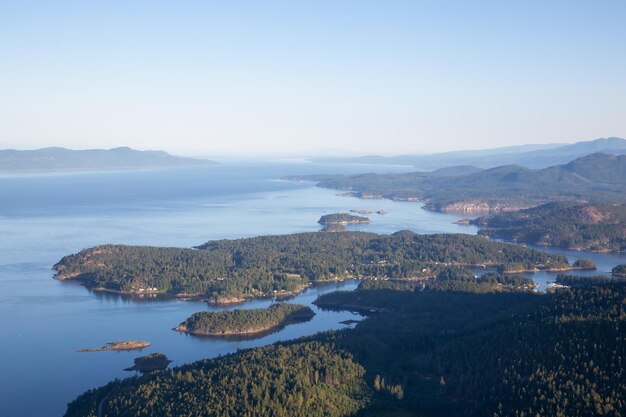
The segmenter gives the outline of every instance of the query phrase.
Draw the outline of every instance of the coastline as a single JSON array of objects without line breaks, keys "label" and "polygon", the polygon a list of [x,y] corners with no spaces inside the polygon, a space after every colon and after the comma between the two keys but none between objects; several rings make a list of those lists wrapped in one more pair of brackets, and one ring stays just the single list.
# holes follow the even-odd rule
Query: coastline
[{"label": "coastline", "polygon": [[[205,302],[214,306],[230,306],[244,303],[250,301],[260,299],[271,299],[269,298],[282,299],[292,297],[298,295],[311,286],[314,282],[310,282],[291,291],[282,290],[271,293],[265,293],[247,294],[237,297],[226,297],[210,298],[207,294],[199,293],[192,294],[190,293],[178,293],[176,294],[162,290],[132,291],[126,291],[110,289],[105,287],[96,287],[90,286],[88,282],[80,278],[80,274],[75,274],[70,277],[66,276],[62,276],[58,273],[52,277],[60,281],[77,283],[91,291],[96,292],[107,293],[136,298],[137,297],[141,298],[145,296],[155,297],[158,296],[168,297],[182,301]],[[334,282],[329,280],[328,282]]]}]

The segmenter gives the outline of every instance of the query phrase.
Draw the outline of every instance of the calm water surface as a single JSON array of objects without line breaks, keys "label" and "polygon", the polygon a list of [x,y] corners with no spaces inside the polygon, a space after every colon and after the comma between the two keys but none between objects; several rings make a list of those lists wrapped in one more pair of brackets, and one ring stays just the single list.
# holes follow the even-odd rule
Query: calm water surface
[{"label": "calm water surface", "polygon": [[[402,167],[361,166],[333,166],[287,163],[259,164],[230,163],[215,167],[147,171],[42,175],[6,175],[0,177],[0,417],[52,417],[62,415],[68,402],[81,392],[131,374],[121,369],[131,365],[135,357],[152,352],[164,352],[177,365],[198,359],[226,354],[241,349],[345,327],[340,321],[357,317],[348,312],[324,312],[312,306],[317,315],[309,322],[286,327],[279,332],[251,341],[227,341],[193,337],[170,330],[194,312],[213,309],[202,303],[158,299],[139,301],[114,295],[92,293],[80,285],[53,280],[51,266],[63,256],[97,244],[114,243],[191,247],[211,239],[243,237],[320,230],[317,219],[324,214],[352,209],[387,210],[387,215],[371,214],[372,223],[350,229],[387,233],[408,229],[422,233],[453,232],[476,233],[476,228],[451,224],[460,217],[421,210],[419,204],[381,200],[362,200],[337,196],[335,191],[316,188],[312,184],[280,181],[284,175],[332,172],[346,173],[407,171]],[[78,353],[75,349],[100,346],[108,341],[143,338],[153,344],[141,352],[110,352]],[[322,293],[338,289],[353,290],[357,282],[349,281],[309,289],[292,300],[308,306]],[[554,250],[572,258],[591,257],[605,273],[616,264],[626,262],[625,256],[576,253]],[[257,300],[236,308],[268,307],[272,300]],[[534,278],[543,286],[555,277],[550,274],[535,274]]]},{"label": "calm water surface", "polygon": [[[406,229],[427,232],[468,230],[451,224],[455,217],[422,211],[417,204],[383,201],[366,201],[336,196],[336,191],[315,188],[312,184],[281,181],[283,175],[325,172],[329,167],[304,164],[246,164],[238,163],[215,167],[149,171],[39,175],[5,175],[0,177],[0,417],[61,416],[68,401],[87,389],[99,386],[116,377],[129,376],[122,369],[131,365],[138,352],[112,352],[78,353],[75,349],[99,346],[109,341],[132,339],[147,339],[153,345],[140,353],[163,352],[174,361],[173,365],[232,352],[240,349],[313,334],[319,331],[346,327],[338,322],[355,317],[350,313],[323,312],[312,306],[317,314],[310,322],[289,326],[281,331],[253,341],[225,341],[194,337],[170,330],[194,312],[210,309],[206,304],[173,300],[148,300],[139,302],[123,297],[93,293],[79,285],[53,280],[51,266],[63,256],[97,244],[116,243],[190,247],[214,239],[320,230],[317,221],[322,214],[353,209],[388,210],[388,215],[372,215],[373,222],[354,229],[384,232]],[[311,288],[292,301],[310,305],[321,293],[338,289],[350,290],[356,287],[356,282]],[[404,170],[397,167],[330,166],[333,172],[352,173],[375,169],[380,172]],[[270,305],[271,299],[243,304],[239,309]]]}]

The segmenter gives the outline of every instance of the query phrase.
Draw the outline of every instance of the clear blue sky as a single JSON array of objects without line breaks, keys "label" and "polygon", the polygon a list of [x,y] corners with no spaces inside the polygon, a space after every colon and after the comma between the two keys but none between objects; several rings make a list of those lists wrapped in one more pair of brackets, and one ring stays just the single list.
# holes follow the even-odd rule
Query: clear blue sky
[{"label": "clear blue sky", "polygon": [[30,148],[57,145],[77,148],[127,146],[143,149],[164,149],[178,153],[294,153],[318,149],[335,148],[385,154],[493,147],[525,143],[569,142],[608,136],[626,136],[626,1],[595,1],[320,1],[48,1],[0,1],[0,147]]}]

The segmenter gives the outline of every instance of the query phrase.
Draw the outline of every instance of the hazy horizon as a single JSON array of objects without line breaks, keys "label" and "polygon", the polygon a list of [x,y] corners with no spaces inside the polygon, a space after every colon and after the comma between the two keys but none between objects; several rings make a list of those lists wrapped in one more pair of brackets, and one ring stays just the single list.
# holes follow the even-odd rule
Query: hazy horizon
[{"label": "hazy horizon", "polygon": [[239,151],[225,152],[214,152],[210,153],[189,151],[185,152],[179,152],[150,147],[138,148],[122,145],[109,148],[105,147],[90,146],[74,147],[69,148],[64,146],[52,145],[39,148],[17,147],[0,147],[0,151],[7,150],[29,151],[53,148],[59,148],[71,150],[112,150],[116,148],[127,148],[140,151],[164,151],[174,156],[208,159],[231,160],[296,160],[300,159],[305,160],[313,158],[350,158],[374,156],[381,157],[421,156],[470,153],[476,152],[489,154],[499,150],[496,154],[510,154],[569,145],[581,142],[590,142],[598,140],[613,139],[626,140],[626,139],[613,136],[605,138],[595,138],[577,142],[546,143],[544,144],[530,143],[475,149],[453,149],[440,152],[419,152],[397,153],[381,151],[377,152],[359,152],[351,150],[335,148],[319,149],[305,149],[300,151],[284,152],[243,152]]},{"label": "hazy horizon", "polygon": [[[469,149],[452,149],[444,151],[396,153],[392,152],[386,152],[382,149],[378,152],[360,152],[352,150],[336,148],[314,149],[304,149],[300,151],[284,152],[254,152],[228,151],[208,153],[202,152],[185,151],[181,152],[171,151],[167,149],[150,147],[138,148],[125,145],[121,145],[112,147],[82,146],[67,147],[53,144],[48,146],[39,147],[9,146],[0,146],[0,150],[32,151],[53,148],[59,148],[71,150],[112,150],[118,148],[128,148],[139,151],[164,151],[174,156],[204,158],[215,158],[236,159],[240,157],[244,159],[249,158],[286,158],[284,159],[295,158],[352,157],[375,156],[390,157],[408,155],[431,155],[460,152],[487,151],[502,149],[504,153],[509,149],[532,147],[546,147],[567,145],[575,142],[562,142],[560,143],[551,143],[541,144],[529,143],[491,148]],[[603,139],[607,138],[596,138],[589,140]]]},{"label": "hazy horizon", "polygon": [[77,149],[127,146],[137,149],[161,149],[176,155],[232,155],[289,156],[336,153],[346,155],[431,153],[529,144],[568,143],[610,136],[626,137],[626,74],[622,69],[626,61],[625,3],[617,1],[594,3],[561,1],[513,3],[448,1],[439,3],[403,1],[391,2],[230,2],[222,4],[191,1],[180,4],[165,2],[54,3],[37,1],[0,4],[0,39],[3,73],[0,84],[0,148],[32,149],[53,146]]}]

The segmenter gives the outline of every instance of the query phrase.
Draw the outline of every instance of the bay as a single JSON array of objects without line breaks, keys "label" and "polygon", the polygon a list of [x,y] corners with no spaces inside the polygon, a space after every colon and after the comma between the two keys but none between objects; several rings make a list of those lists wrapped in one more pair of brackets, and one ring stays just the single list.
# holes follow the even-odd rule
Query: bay
[{"label": "bay", "polygon": [[[362,200],[338,196],[336,191],[317,188],[312,184],[279,180],[284,176],[326,172],[354,173],[371,170],[399,172],[407,167],[328,166],[300,163],[262,163],[246,161],[201,168],[115,172],[86,172],[8,175],[0,176],[0,413],[4,417],[46,417],[62,415],[68,402],[84,391],[104,384],[114,378],[130,376],[122,369],[131,365],[135,357],[152,352],[163,352],[173,360],[173,366],[199,359],[226,354],[241,349],[345,327],[339,322],[356,317],[351,313],[324,312],[312,306],[317,315],[309,322],[289,326],[278,332],[256,340],[230,341],[200,338],[170,330],[194,312],[213,309],[203,303],[159,299],[142,301],[113,295],[94,293],[79,285],[55,280],[51,268],[62,256],[96,245],[107,243],[191,247],[212,239],[233,238],[320,230],[317,220],[324,214],[352,209],[387,210],[385,215],[372,214],[372,224],[358,226],[353,229],[388,233],[406,228],[426,233],[438,232],[469,231],[451,223],[458,217],[424,211],[418,204],[377,200]],[[143,351],[80,353],[76,349],[100,346],[106,342],[127,339],[149,340],[153,345]],[[314,287],[294,298],[293,302],[310,305],[320,293],[338,289],[349,290],[356,288],[357,282],[349,281],[327,286]],[[252,308],[268,306],[272,300],[257,300],[233,308]]]}]

